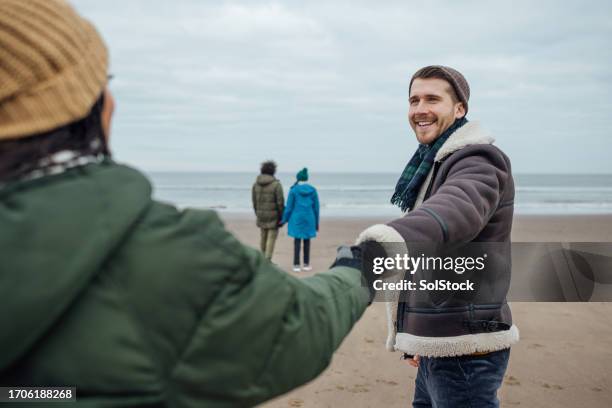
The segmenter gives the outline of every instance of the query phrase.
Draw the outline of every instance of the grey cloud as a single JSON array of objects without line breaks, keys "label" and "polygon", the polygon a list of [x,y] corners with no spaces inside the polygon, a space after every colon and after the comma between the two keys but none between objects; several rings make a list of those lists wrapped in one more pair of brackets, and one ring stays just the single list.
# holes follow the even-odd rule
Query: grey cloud
[{"label": "grey cloud", "polygon": [[[499,145],[510,154],[516,172],[594,172],[612,172],[612,165],[603,154],[612,147],[607,134],[612,122],[609,112],[612,105],[612,53],[606,43],[612,36],[612,5],[604,1],[540,1],[494,2],[480,1],[420,3],[401,1],[379,2],[215,2],[209,1],[77,0],[76,7],[99,27],[110,46],[114,79],[111,87],[118,101],[113,138],[114,150],[119,158],[150,169],[251,170],[273,153],[282,168],[292,169],[306,164],[320,171],[400,171],[417,145],[406,120],[408,84],[412,71],[434,62],[454,66],[466,74],[472,89],[470,119],[478,119],[496,135]],[[579,160],[580,166],[569,166]]]}]

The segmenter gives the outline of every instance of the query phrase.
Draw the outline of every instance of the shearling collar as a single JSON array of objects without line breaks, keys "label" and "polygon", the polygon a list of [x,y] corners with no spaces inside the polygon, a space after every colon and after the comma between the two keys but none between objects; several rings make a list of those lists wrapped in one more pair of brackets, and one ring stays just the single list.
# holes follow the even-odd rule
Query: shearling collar
[{"label": "shearling collar", "polygon": [[440,161],[450,154],[460,149],[469,145],[480,144],[493,144],[495,140],[491,135],[480,126],[479,122],[468,122],[453,133],[449,137],[436,154],[434,161],[438,162]]}]

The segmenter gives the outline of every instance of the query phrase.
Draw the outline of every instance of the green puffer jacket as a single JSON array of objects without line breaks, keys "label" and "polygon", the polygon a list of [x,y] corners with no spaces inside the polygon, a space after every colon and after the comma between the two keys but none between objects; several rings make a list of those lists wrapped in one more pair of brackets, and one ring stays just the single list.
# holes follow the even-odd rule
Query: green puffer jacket
[{"label": "green puffer jacket", "polygon": [[214,211],[182,210],[151,200],[151,185],[141,173],[109,161],[73,169],[58,175],[8,185],[0,189],[0,328],[0,386],[76,386],[79,406],[229,407],[252,406],[313,379],[327,366],[335,350],[367,307],[367,290],[360,285],[361,273],[357,270],[341,266],[305,279],[295,279],[265,260],[259,252],[239,243],[223,226]]},{"label": "green puffer jacket", "polygon": [[276,228],[278,223],[281,219],[284,209],[284,197],[281,183],[271,175],[264,174],[260,174],[257,178],[252,188],[252,201],[257,220],[257,226],[260,228]]}]

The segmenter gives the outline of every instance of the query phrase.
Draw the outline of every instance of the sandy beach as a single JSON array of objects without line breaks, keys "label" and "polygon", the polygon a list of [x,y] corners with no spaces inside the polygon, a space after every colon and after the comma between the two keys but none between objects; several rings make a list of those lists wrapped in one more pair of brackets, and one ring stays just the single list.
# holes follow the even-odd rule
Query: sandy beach
[{"label": "sandy beach", "polygon": [[[612,303],[512,303],[514,322],[520,328],[521,340],[512,350],[509,367],[499,395],[502,407],[612,407]],[[383,346],[386,335],[384,304],[372,304],[338,350],[327,370],[310,383],[263,405],[264,408],[302,407],[411,407],[416,369],[399,359],[399,353],[388,353]],[[585,216],[515,216],[512,241],[569,241],[612,242],[612,215],[589,215]],[[312,272],[295,274],[305,276],[324,270],[332,263],[337,245],[343,243],[351,243],[360,231],[372,224],[388,221],[384,218],[322,218],[320,236],[312,242]],[[228,229],[248,245],[258,247],[259,232],[252,216],[221,214]],[[284,229],[280,232],[273,261],[289,272],[292,261],[292,241]]]}]

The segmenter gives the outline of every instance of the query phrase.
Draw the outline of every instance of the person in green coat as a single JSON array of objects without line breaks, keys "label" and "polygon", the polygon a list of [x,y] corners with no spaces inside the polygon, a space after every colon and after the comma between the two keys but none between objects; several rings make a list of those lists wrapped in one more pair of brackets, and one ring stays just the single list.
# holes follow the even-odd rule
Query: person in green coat
[{"label": "person in green coat", "polygon": [[214,211],[182,210],[151,199],[151,183],[138,170],[114,162],[107,146],[114,101],[106,85],[108,57],[105,46],[94,28],[61,0],[3,0],[0,4],[0,184],[0,300],[0,386],[76,386],[76,404],[84,406],[217,407],[252,406],[286,392],[316,377],[329,363],[335,350],[363,313],[372,295],[363,285],[357,250],[343,252],[330,270],[300,281],[271,264],[261,253],[242,244],[226,230]]}]

